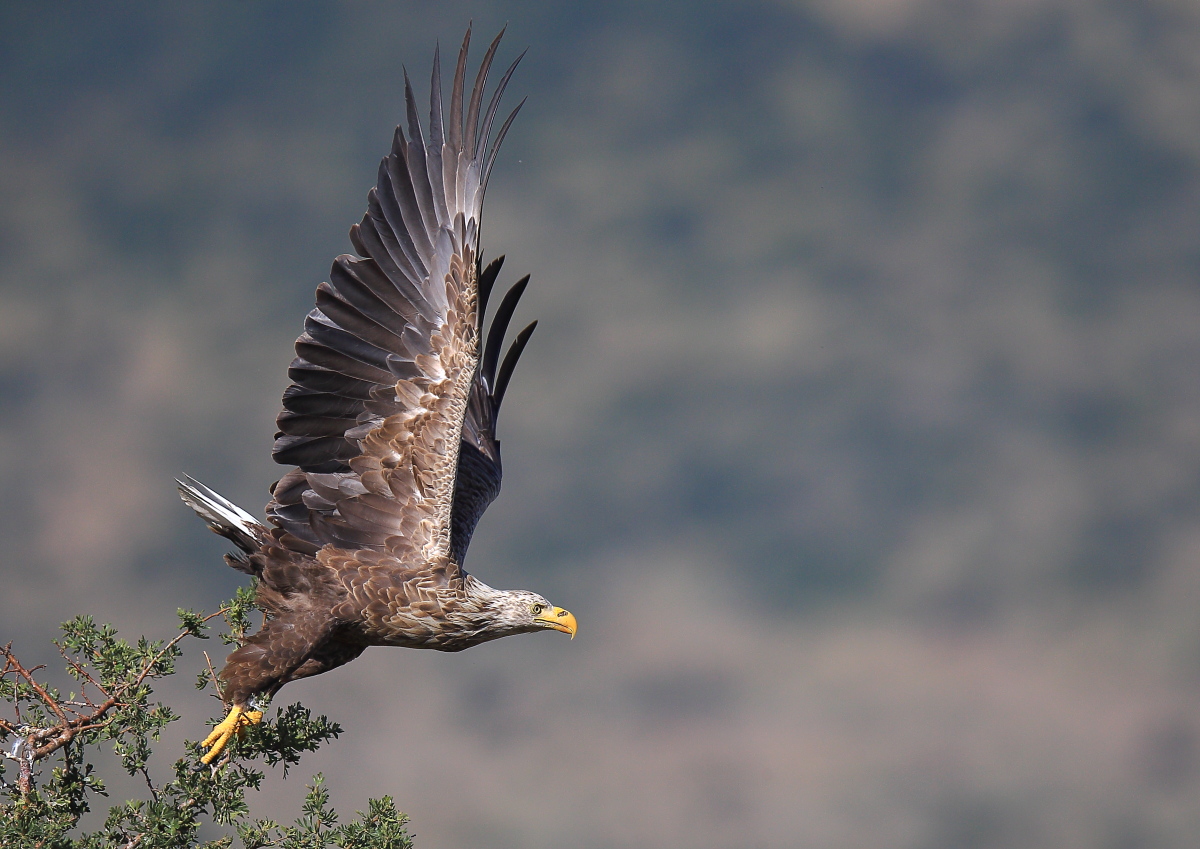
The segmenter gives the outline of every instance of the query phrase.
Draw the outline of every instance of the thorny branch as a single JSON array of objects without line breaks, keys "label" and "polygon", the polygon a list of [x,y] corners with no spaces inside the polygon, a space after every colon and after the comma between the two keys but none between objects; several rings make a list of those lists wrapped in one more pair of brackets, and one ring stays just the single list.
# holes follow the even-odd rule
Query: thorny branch
[{"label": "thorny branch", "polygon": [[[164,656],[193,631],[184,630],[167,643],[151,658],[145,662],[137,675],[109,691],[80,663],[68,655],[63,647],[59,646],[60,653],[71,667],[78,673],[83,684],[80,701],[59,699],[47,691],[33,676],[44,666],[26,668],[11,650],[11,643],[0,647],[0,655],[5,661],[0,673],[0,680],[11,674],[15,680],[25,684],[59,720],[56,724],[43,728],[33,728],[22,723],[0,719],[0,732],[17,737],[21,742],[14,746],[10,756],[20,761],[19,785],[23,796],[31,790],[31,769],[34,762],[43,759],[69,743],[81,732],[103,728],[112,723],[115,717],[109,715],[114,708],[130,706],[123,700],[128,692],[139,687]],[[89,682],[103,700],[98,703],[86,694],[86,688]],[[227,612],[230,608],[225,607],[199,620],[204,623]]]},{"label": "thorny branch", "polygon": [[[13,705],[0,721],[1,758],[18,762],[11,779],[0,780],[0,846],[46,847],[108,846],[138,849],[197,846],[206,816],[217,826],[234,826],[248,846],[327,845],[411,849],[404,818],[389,798],[372,799],[361,821],[337,827],[318,774],[305,801],[305,816],[293,827],[282,827],[268,820],[251,820],[246,794],[259,788],[264,773],[227,755],[219,768],[200,770],[195,748],[174,762],[174,779],[157,785],[147,767],[163,727],[179,717],[152,692],[159,679],[176,674],[183,636],[207,637],[209,621],[223,615],[229,630],[219,636],[229,645],[243,640],[254,590],[252,585],[211,616],[180,609],[181,632],[169,641],[120,639],[112,625],[96,625],[91,617],[80,616],[62,625],[63,638],[56,643],[75,692],[61,691],[39,666],[24,666],[9,645],[0,646],[0,698]],[[245,742],[238,754],[248,759],[263,757],[267,765],[288,767],[341,732],[339,726],[297,704],[282,710]],[[101,830],[73,838],[94,794],[107,795],[105,783],[90,756],[94,749],[110,743],[127,774],[144,778],[151,802],[136,798],[110,807]],[[40,782],[35,759],[55,760],[53,773]],[[206,652],[206,670],[196,681],[201,690],[217,675]],[[211,843],[226,846],[232,835]]]}]

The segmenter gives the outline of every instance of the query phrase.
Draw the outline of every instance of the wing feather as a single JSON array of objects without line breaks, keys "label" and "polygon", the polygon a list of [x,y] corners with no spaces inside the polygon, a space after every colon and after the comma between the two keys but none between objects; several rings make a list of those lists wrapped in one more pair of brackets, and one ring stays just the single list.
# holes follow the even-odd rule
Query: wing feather
[{"label": "wing feather", "polygon": [[508,67],[480,120],[488,73],[501,36],[489,45],[464,110],[469,29],[456,61],[448,114],[442,112],[440,49],[434,53],[428,132],[421,124],[411,83],[405,71],[405,126],[396,128],[389,154],[381,162],[363,219],[349,231],[356,256],[344,255],[334,260],[329,281],[319,285],[289,372],[292,384],[284,394],[274,458],[294,467],[275,488],[267,511],[281,545],[311,554],[323,547],[391,553],[406,568],[460,563],[475,522],[499,490],[500,464],[494,424],[506,380],[529,332],[521,334],[496,375],[497,354],[525,280],[507,294],[490,329],[487,359],[481,364],[482,309],[499,273],[500,260],[481,270],[478,242],[485,182],[512,114],[489,149],[489,134],[500,99],[517,63]]},{"label": "wing feather", "polygon": [[335,291],[325,282],[317,288],[316,298],[318,308],[338,326],[355,326],[364,341],[389,352],[402,345],[401,338],[389,327],[404,319],[368,292],[352,291],[353,285],[343,287],[342,291]]},{"label": "wing feather", "polygon": [[478,121],[482,98],[486,88],[486,79],[501,39],[502,39],[506,26],[492,41],[481,63],[474,86],[466,121],[467,142],[466,151],[468,157],[475,158],[478,147]]},{"label": "wing feather", "polygon": [[[372,223],[383,242],[394,241],[401,253],[401,257],[392,256],[404,273],[404,278],[419,284],[429,272],[431,246],[423,228],[425,226],[411,164],[415,158],[405,152],[409,160],[407,165],[401,157],[391,156],[380,164],[375,193],[380,215],[368,207]],[[416,145],[409,145],[406,150],[410,150]]]},{"label": "wing feather", "polygon": [[315,415],[334,416],[352,420],[361,408],[361,404],[355,400],[327,393],[313,392],[292,385],[285,393],[283,400],[285,411]]},{"label": "wing feather", "polygon": [[425,259],[431,259],[432,246],[429,240],[429,234],[441,228],[437,217],[439,210],[435,204],[426,159],[426,146],[416,107],[416,103],[411,84],[405,71],[405,85],[406,107],[409,126],[409,143],[405,145],[403,158],[408,170],[409,180],[414,191],[423,225],[412,224],[411,236]]},{"label": "wing feather", "polygon": [[294,382],[294,386],[312,391],[325,392],[343,397],[364,400],[371,398],[371,391],[378,385],[368,381],[361,381],[349,378],[345,375],[317,366],[297,357],[290,366],[287,374]]},{"label": "wing feather", "polygon": [[390,372],[371,363],[360,360],[346,353],[317,342],[307,331],[298,340],[295,347],[298,355],[308,362],[339,374],[373,385],[381,384],[393,378]]},{"label": "wing feather", "polygon": [[534,321],[520,332],[510,347],[500,367],[492,393],[497,410],[501,404],[515,367],[523,351],[537,326],[537,321]]},{"label": "wing feather", "polygon": [[505,295],[493,319],[492,330],[488,336],[482,360],[482,370],[488,389],[494,388],[494,377],[501,349],[508,326],[515,311],[518,302],[529,282],[529,276],[525,275]]},{"label": "wing feather", "polygon": [[450,211],[457,207],[451,199],[448,203],[442,187],[447,183],[443,167],[442,151],[445,143],[442,110],[440,47],[435,47],[434,64],[430,89],[430,137],[426,148],[427,172],[435,208],[439,221],[444,222],[454,214]]},{"label": "wing feather", "polygon": [[501,255],[491,262],[480,274],[478,284],[478,312],[479,330],[482,331],[482,324],[490,294],[498,277],[499,272],[503,264],[505,257]]},{"label": "wing feather", "polygon": [[483,187],[485,188],[501,144],[509,129],[526,100],[522,99],[510,114],[502,126],[497,136],[496,141],[491,150],[486,160],[483,171]]},{"label": "wing feather", "polygon": [[323,313],[320,309],[315,309],[307,316],[305,322],[305,330],[314,342],[378,369],[388,373],[387,359],[389,352],[374,345],[360,335],[343,330]]},{"label": "wing feather", "polygon": [[415,285],[404,276],[397,280],[388,277],[377,263],[371,260],[356,260],[346,254],[336,258],[331,274],[333,285],[328,286],[327,290],[354,305],[365,314],[376,318],[378,323],[389,327],[396,323],[395,315],[408,322],[416,321],[418,316],[432,317],[433,311]]}]

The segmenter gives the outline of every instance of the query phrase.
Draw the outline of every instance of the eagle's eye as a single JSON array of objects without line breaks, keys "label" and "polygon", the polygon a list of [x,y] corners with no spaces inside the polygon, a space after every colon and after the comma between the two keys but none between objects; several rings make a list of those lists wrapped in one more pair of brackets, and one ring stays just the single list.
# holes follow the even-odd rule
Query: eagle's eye
[{"label": "eagle's eye", "polygon": [[545,605],[539,602],[532,604],[530,609],[532,614],[535,616],[540,615],[545,609]]}]

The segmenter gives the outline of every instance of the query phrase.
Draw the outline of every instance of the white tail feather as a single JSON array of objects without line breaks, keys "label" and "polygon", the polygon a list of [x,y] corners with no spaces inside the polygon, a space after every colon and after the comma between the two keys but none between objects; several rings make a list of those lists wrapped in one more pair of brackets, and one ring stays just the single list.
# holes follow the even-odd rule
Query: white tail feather
[{"label": "white tail feather", "polygon": [[177,480],[180,496],[214,532],[230,540],[246,553],[253,553],[259,550],[268,532],[266,527],[252,516],[214,491],[189,476],[185,475],[186,481]]}]

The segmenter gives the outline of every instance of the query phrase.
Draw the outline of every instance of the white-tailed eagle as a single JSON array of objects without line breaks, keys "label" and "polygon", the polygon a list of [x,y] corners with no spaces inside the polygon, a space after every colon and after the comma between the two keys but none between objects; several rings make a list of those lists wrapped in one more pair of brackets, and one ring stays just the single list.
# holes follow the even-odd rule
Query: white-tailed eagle
[{"label": "white-tailed eagle", "polygon": [[508,635],[553,630],[575,635],[576,618],[534,592],[496,590],[466,572],[462,565],[474,527],[501,487],[501,460],[494,425],[510,376],[535,325],[521,331],[501,360],[504,337],[527,277],[508,290],[484,334],[484,315],[503,257],[482,266],[479,238],[484,193],[497,151],[520,105],[492,136],[499,100],[520,58],[511,64],[485,105],[486,81],[501,35],[491,42],[466,100],[468,31],[458,56],[448,112],[443,112],[439,58],[434,55],[428,132],[422,127],[411,85],[405,75],[407,133],[397,126],[391,151],[382,161],[364,219],[349,231],[355,254],[338,256],[296,343],[273,452],[275,461],[293,468],[273,486],[265,524],[192,479],[180,483],[181,496],[209,526],[240,549],[226,558],[231,566],[258,578],[256,602],[268,615],[263,627],[230,655],[219,676],[228,714],[203,743],[205,764],[217,757],[237,730],[261,719],[260,702],[285,684],[348,663],[373,644],[456,651]]}]

